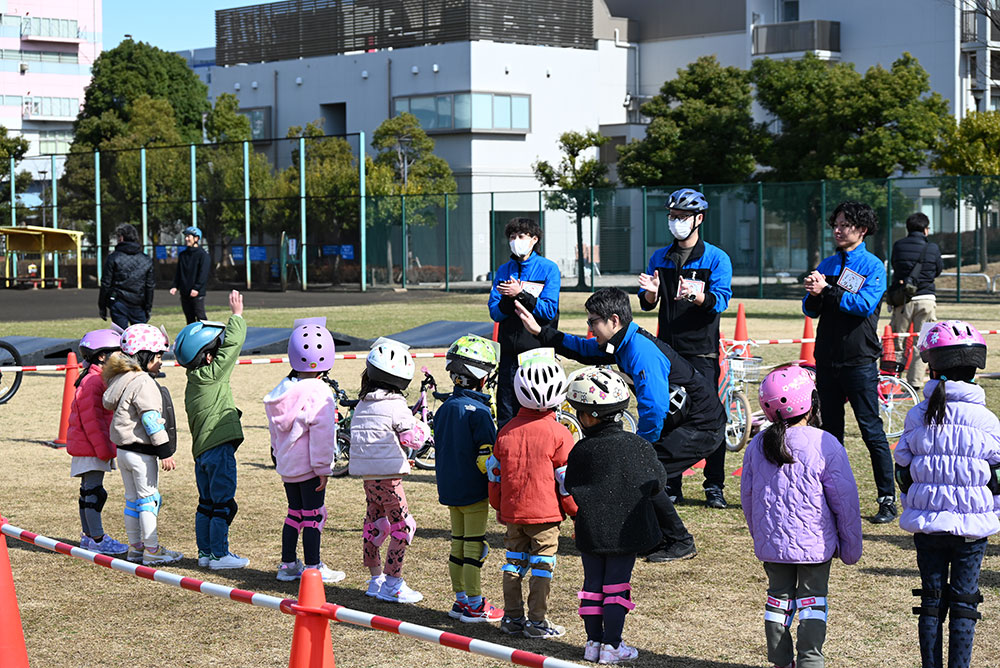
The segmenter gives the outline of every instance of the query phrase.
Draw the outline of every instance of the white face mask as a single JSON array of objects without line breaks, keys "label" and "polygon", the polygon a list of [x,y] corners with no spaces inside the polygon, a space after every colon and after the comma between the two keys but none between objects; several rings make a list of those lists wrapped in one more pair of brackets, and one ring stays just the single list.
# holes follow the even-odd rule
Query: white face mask
[{"label": "white face mask", "polygon": [[510,242],[511,253],[519,257],[525,257],[531,253],[534,243],[531,238],[522,238],[518,237],[511,241]]},{"label": "white face mask", "polygon": [[696,216],[690,216],[683,219],[668,217],[668,223],[669,229],[674,238],[681,241],[686,239],[693,233]]}]

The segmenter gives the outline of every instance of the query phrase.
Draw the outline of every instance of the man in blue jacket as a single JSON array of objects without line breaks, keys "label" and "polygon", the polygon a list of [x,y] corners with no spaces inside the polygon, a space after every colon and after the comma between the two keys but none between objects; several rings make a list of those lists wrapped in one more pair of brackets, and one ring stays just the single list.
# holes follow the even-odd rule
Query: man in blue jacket
[{"label": "man in blue jacket", "polygon": [[[702,193],[688,187],[673,192],[667,200],[668,224],[675,241],[670,246],[657,250],[650,259],[646,273],[639,275],[639,303],[644,312],[653,309],[659,303],[657,337],[675,350],[718,387],[720,374],[719,357],[720,334],[719,321],[731,298],[732,263],[725,251],[703,240],[699,234],[709,204]],[[722,509],[727,507],[723,492],[725,477],[725,452],[724,433],[716,450],[706,458],[703,486],[708,507]],[[668,493],[678,501],[683,499],[680,473],[668,480]]]},{"label": "man in blue jacket", "polygon": [[499,324],[498,341],[500,345],[500,359],[498,368],[497,403],[497,424],[500,429],[520,410],[514,393],[513,381],[517,366],[517,357],[522,352],[540,347],[538,339],[526,330],[515,313],[514,304],[521,304],[542,324],[558,327],[559,294],[561,282],[560,271],[555,263],[537,253],[542,233],[538,223],[528,218],[514,218],[505,226],[505,235],[509,241],[512,259],[498,267],[488,301],[490,317]]},{"label": "man in blue jacket", "polygon": [[879,510],[870,520],[874,523],[889,523],[896,517],[892,459],[879,412],[877,361],[882,351],[877,330],[879,308],[886,289],[886,271],[882,261],[866,249],[863,239],[877,230],[877,216],[870,206],[854,201],[844,201],[837,206],[829,220],[837,250],[803,280],[806,291],[802,309],[806,316],[819,318],[815,350],[817,384],[823,428],[843,443],[845,418],[844,402],[850,401],[864,441],[869,450],[877,489]]},{"label": "man in blue jacket", "polygon": [[[634,323],[628,294],[616,288],[604,288],[591,295],[586,302],[588,328],[595,335],[591,339],[566,334],[550,326],[542,327],[520,304],[515,308],[526,330],[539,337],[542,345],[554,347],[557,354],[591,365],[617,364],[618,368],[632,379],[637,402],[638,421],[637,434],[651,442],[668,476],[678,474],[714,451],[725,429],[726,416],[715,387],[676,351]],[[694,540],[685,527],[666,491],[662,490],[652,499],[665,538],[660,550],[648,556],[650,562],[663,562],[690,558],[696,555]]]}]

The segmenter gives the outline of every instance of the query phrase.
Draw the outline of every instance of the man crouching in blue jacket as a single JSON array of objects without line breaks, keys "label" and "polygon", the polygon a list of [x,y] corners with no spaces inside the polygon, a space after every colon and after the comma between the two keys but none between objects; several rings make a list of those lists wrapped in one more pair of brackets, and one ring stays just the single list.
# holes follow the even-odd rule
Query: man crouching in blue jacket
[{"label": "man crouching in blue jacket", "polygon": [[[714,451],[725,428],[726,414],[713,384],[672,348],[632,322],[632,312],[628,294],[617,288],[606,288],[593,293],[585,303],[588,328],[595,337],[585,338],[566,334],[552,327],[541,327],[531,314],[518,303],[515,307],[526,331],[538,337],[543,346],[553,346],[558,354],[590,365],[616,364],[621,371],[632,379],[638,410],[638,435],[651,442],[668,477],[682,472]],[[692,558],[696,553],[693,536],[688,532],[664,489],[652,499],[663,534],[663,544],[647,560],[656,563]]]}]

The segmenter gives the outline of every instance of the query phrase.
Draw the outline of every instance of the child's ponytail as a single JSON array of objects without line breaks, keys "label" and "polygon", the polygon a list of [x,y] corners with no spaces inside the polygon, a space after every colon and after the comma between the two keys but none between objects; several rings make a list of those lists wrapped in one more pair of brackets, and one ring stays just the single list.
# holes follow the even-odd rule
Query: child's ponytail
[{"label": "child's ponytail", "polygon": [[[775,420],[764,432],[762,436],[762,450],[767,460],[777,466],[794,463],[795,459],[788,448],[786,442],[788,423],[784,418],[777,416]],[[812,390],[811,405],[807,421],[808,426],[819,428],[821,424],[818,393]],[[789,418],[794,422],[801,420],[802,415]]]},{"label": "child's ponytail", "polygon": [[924,421],[927,426],[938,425],[944,421],[946,410],[946,381],[973,382],[976,370],[975,366],[959,366],[940,371],[932,369],[935,379],[939,381],[932,394],[927,399]]}]

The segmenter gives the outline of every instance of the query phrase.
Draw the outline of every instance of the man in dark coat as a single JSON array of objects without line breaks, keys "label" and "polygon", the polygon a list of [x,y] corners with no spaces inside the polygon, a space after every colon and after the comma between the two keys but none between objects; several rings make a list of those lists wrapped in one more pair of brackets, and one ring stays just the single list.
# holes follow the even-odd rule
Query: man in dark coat
[{"label": "man in dark coat", "polygon": [[109,309],[112,322],[123,328],[135,324],[148,322],[152,307],[155,282],[152,261],[150,257],[142,252],[136,228],[132,224],[124,223],[116,227],[117,247],[106,259],[101,280],[99,298],[99,314],[102,319],[107,320]]},{"label": "man in dark coat", "polygon": [[179,254],[176,275],[170,291],[171,296],[180,293],[182,308],[186,318],[187,324],[206,319],[205,306],[205,294],[211,261],[208,253],[200,247],[202,234],[200,228],[189,226],[184,231],[186,249]]}]

